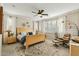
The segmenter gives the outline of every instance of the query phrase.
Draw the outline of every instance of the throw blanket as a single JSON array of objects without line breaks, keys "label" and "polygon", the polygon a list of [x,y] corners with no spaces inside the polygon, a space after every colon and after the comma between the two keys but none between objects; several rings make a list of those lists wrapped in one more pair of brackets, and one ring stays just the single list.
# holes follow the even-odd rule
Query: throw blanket
[{"label": "throw blanket", "polygon": [[20,41],[23,46],[26,42],[25,43],[26,39],[26,36],[18,35],[17,37],[17,41]]},{"label": "throw blanket", "polygon": [[26,40],[26,36],[23,36],[21,39],[21,44],[23,44],[23,46]]}]

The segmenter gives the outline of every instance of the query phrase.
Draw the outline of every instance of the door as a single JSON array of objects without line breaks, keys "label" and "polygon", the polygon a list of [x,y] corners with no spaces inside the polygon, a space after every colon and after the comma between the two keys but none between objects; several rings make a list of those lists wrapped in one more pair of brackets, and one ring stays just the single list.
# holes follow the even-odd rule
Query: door
[{"label": "door", "polygon": [[4,8],[0,7],[0,34],[2,34],[2,25],[3,13],[3,9]]}]

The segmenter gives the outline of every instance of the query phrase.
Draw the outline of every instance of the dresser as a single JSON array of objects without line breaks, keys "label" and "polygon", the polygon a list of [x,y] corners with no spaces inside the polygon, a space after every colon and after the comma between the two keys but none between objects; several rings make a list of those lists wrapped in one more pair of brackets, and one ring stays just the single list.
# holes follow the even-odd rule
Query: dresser
[{"label": "dresser", "polygon": [[10,35],[10,37],[6,31],[4,36],[6,37],[3,39],[7,39],[3,42],[7,44],[10,43],[15,43],[16,41],[16,35]]},{"label": "dresser", "polygon": [[16,41],[16,37],[14,36],[9,36],[11,37],[7,37],[7,43],[15,43]]},{"label": "dresser", "polygon": [[73,56],[79,56],[79,44],[72,42],[70,46],[70,55]]}]

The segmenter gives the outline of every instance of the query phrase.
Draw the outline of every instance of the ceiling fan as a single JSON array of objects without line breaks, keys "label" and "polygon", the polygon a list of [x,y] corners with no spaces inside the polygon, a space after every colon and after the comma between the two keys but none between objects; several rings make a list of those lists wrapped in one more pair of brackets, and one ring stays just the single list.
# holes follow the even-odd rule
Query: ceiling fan
[{"label": "ceiling fan", "polygon": [[42,18],[44,16],[48,16],[48,14],[44,14],[44,11],[46,10],[38,10],[38,12],[31,11],[33,12],[31,13],[37,14],[34,16],[40,16]]}]

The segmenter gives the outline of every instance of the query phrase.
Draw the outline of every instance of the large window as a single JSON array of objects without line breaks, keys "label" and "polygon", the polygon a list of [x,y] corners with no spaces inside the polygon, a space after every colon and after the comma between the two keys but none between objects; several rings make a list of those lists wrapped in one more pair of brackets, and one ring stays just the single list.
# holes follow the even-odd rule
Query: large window
[{"label": "large window", "polygon": [[56,26],[57,28],[56,24],[56,20],[50,20],[46,22],[46,28],[45,29],[47,33],[52,33],[56,32]]},{"label": "large window", "polygon": [[42,28],[42,31],[48,33],[53,33],[57,32],[57,27],[56,20],[51,20],[47,21],[43,21],[42,23],[42,27],[41,25]]},{"label": "large window", "polygon": [[65,17],[59,17],[57,21],[58,31],[60,37],[64,37],[63,36],[65,33]]},{"label": "large window", "polygon": [[65,18],[63,17],[58,17],[60,18],[46,20],[46,21],[39,22],[39,30],[43,32],[50,33],[57,33],[55,32],[59,33],[60,37],[62,34],[62,37],[65,32]]}]

